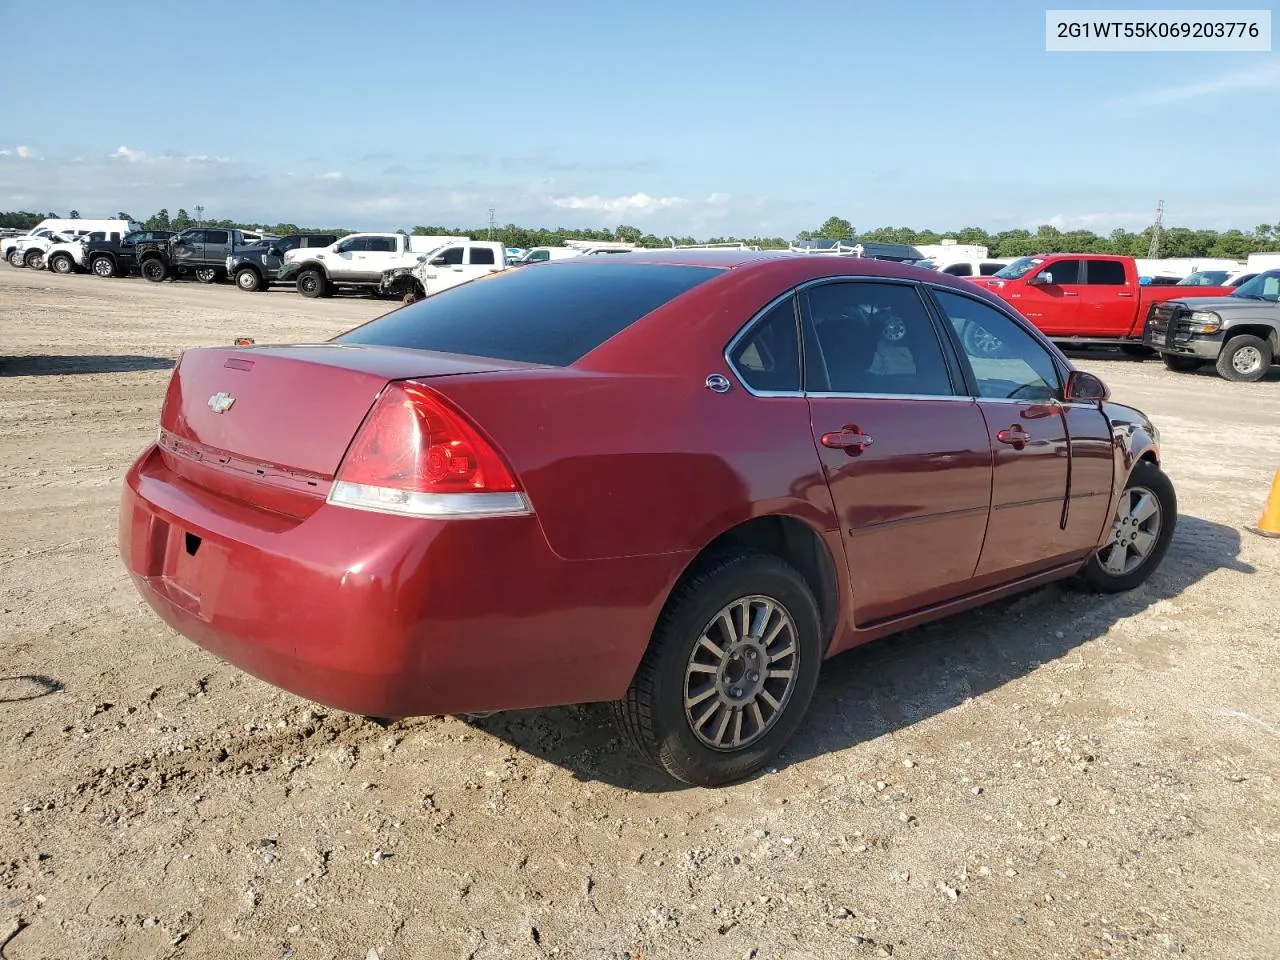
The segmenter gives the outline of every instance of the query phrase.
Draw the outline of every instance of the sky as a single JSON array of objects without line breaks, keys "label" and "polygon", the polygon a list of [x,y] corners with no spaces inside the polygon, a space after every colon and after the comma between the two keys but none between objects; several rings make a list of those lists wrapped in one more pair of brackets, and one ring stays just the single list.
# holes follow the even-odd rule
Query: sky
[{"label": "sky", "polygon": [[1164,199],[1166,224],[1221,229],[1280,222],[1280,53],[1046,53],[1044,6],[1022,2],[781,3],[758,0],[516,3],[498,0],[479,6],[388,0],[231,5],[114,1],[108,17],[75,0],[50,17],[47,4],[0,3],[6,94],[0,98],[0,207],[99,216],[203,207],[205,218],[365,229],[482,225],[493,207],[498,224],[611,228],[624,223],[658,235],[791,237],[835,214],[864,230],[888,225],[951,230],[970,225],[1000,230],[1050,223],[1063,229],[1142,229]]}]

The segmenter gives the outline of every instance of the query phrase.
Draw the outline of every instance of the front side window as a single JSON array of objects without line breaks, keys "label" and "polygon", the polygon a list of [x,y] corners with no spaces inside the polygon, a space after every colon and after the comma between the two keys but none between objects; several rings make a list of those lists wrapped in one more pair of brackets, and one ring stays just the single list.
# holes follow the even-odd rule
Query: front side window
[{"label": "front side window", "polygon": [[433,264],[451,265],[462,265],[465,251],[463,247],[451,247],[441,251],[432,261]]},{"label": "front side window", "polygon": [[738,376],[753,390],[763,392],[798,392],[800,388],[800,365],[794,299],[789,296],[770,310],[731,350],[729,358]]},{"label": "front side window", "polygon": [[959,338],[973,374],[979,396],[986,399],[1011,399],[1032,402],[1057,398],[1061,385],[1058,369],[1051,354],[1014,321],[995,308],[972,298],[935,288],[935,297]]},{"label": "front side window", "polygon": [[541,261],[545,261],[550,259],[550,251],[546,250],[533,250],[525,259],[530,262]]},{"label": "front side window", "polygon": [[180,234],[178,238],[182,243],[189,244],[201,244],[205,242],[205,230],[192,230]]},{"label": "front side window", "polygon": [[946,267],[941,272],[951,275],[965,277],[973,275],[972,266],[968,263],[956,263]]},{"label": "front side window", "polygon": [[[1125,285],[1127,281],[1123,264],[1119,261],[1109,260],[1087,260],[1087,285],[1121,286]],[[1057,272],[1055,263],[1054,267],[1055,279]]]},{"label": "front side window", "polygon": [[1080,272],[1081,260],[1064,259],[1052,262],[1043,268],[1038,275],[1047,283],[1058,286],[1067,285],[1075,285],[1081,283]]},{"label": "front side window", "polygon": [[350,237],[345,240],[336,248],[338,253],[359,252],[366,252],[369,248],[367,242],[368,238],[362,237]]},{"label": "front side window", "polygon": [[821,284],[805,292],[805,382],[808,392],[888,395],[946,396],[954,393],[940,341],[915,287],[910,285],[858,281]]}]

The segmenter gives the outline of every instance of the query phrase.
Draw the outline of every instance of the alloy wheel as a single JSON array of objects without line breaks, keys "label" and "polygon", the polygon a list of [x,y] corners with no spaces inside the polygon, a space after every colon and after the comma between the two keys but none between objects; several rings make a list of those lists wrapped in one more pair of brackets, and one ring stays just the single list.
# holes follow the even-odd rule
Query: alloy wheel
[{"label": "alloy wheel", "polygon": [[1159,500],[1153,492],[1145,487],[1135,486],[1127,489],[1122,493],[1113,522],[1110,541],[1099,551],[1099,560],[1103,570],[1113,576],[1126,576],[1146,562],[1159,539],[1163,519]]}]

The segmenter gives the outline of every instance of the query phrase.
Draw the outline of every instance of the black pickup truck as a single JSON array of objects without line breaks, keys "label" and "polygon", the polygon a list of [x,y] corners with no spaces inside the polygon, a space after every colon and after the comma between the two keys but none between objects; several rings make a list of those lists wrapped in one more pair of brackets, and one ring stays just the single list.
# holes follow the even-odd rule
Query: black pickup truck
[{"label": "black pickup truck", "polygon": [[203,283],[214,283],[225,275],[227,258],[257,244],[258,240],[248,238],[242,230],[219,228],[191,228],[164,240],[139,243],[136,249],[138,267],[143,277],[150,281],[161,282],[172,277],[192,273]]},{"label": "black pickup truck", "polygon": [[119,240],[90,240],[85,245],[84,266],[97,276],[105,278],[128,275],[137,268],[136,248],[139,243],[164,241],[175,234],[171,231],[137,231],[129,233]]},{"label": "black pickup truck", "polygon": [[327,247],[337,242],[339,236],[324,234],[294,234],[275,240],[268,241],[227,256],[225,262],[225,274],[234,280],[238,288],[247,292],[266,291],[271,283],[278,280],[285,252],[293,249]]}]

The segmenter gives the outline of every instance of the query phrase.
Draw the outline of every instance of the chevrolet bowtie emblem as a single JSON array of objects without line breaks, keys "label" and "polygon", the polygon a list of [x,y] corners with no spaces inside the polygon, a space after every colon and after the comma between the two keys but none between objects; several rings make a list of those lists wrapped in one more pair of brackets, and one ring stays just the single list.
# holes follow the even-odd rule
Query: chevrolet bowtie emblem
[{"label": "chevrolet bowtie emblem", "polygon": [[208,401],[208,405],[213,412],[217,414],[222,414],[231,408],[235,401],[235,398],[224,392],[220,392],[213,395]]}]

